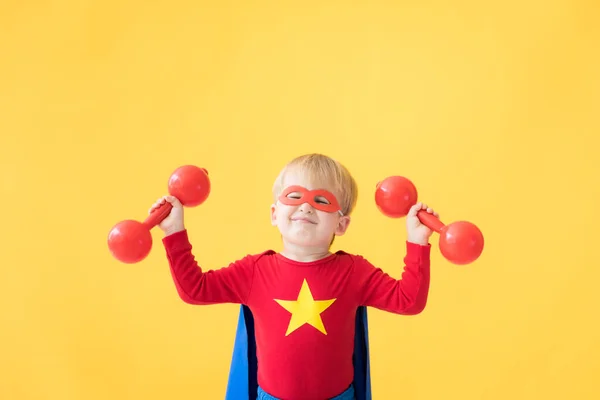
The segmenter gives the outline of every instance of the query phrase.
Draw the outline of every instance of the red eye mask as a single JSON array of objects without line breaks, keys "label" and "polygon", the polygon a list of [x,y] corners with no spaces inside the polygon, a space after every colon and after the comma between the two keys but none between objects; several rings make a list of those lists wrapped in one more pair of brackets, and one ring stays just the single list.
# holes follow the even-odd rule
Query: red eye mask
[{"label": "red eye mask", "polygon": [[308,203],[316,209],[322,211],[331,213],[332,212],[341,212],[341,208],[338,203],[336,197],[330,192],[324,189],[308,190],[304,187],[295,185],[286,188],[279,197],[280,202],[286,205],[300,205],[304,203]]}]

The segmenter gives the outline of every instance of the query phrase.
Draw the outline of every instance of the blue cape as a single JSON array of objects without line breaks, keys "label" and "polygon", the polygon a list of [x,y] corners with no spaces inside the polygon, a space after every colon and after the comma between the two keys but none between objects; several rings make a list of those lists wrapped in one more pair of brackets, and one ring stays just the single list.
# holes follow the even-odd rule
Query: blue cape
[{"label": "blue cape", "polygon": [[[256,348],[254,328],[254,318],[248,306],[242,305],[240,310],[227,387],[225,400],[257,400],[257,367]],[[355,342],[353,359],[354,365],[354,387],[356,400],[371,400],[370,363],[368,335],[368,323],[366,307],[359,307],[356,314]]]}]

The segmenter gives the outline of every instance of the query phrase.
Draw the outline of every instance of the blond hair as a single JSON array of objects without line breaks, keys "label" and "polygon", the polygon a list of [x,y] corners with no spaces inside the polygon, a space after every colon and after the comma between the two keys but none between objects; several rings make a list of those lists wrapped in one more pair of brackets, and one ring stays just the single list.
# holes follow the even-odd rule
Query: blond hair
[{"label": "blond hair", "polygon": [[317,185],[325,185],[331,189],[339,202],[343,215],[350,215],[354,209],[356,205],[358,194],[358,188],[354,179],[346,167],[336,160],[322,154],[314,153],[298,156],[292,160],[281,170],[274,183],[273,188],[273,194],[275,201],[283,189],[286,172],[299,169],[303,173],[307,175],[312,184]]}]

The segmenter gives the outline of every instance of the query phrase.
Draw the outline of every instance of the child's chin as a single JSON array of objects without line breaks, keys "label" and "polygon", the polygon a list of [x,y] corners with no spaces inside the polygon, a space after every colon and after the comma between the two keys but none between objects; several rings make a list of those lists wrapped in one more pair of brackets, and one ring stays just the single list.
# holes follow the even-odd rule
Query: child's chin
[{"label": "child's chin", "polygon": [[291,235],[293,236],[288,238],[288,241],[295,244],[295,245],[309,247],[317,247],[322,246],[326,247],[327,245],[328,244],[323,241],[313,237],[308,237],[301,235]]}]

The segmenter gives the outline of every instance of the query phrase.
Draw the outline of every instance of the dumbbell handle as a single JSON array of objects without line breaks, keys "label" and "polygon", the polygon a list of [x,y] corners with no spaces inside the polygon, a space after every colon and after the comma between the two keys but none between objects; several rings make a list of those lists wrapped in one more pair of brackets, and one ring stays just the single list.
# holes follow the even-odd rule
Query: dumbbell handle
[{"label": "dumbbell handle", "polygon": [[173,208],[171,203],[165,201],[165,202],[155,209],[152,212],[146,219],[143,223],[148,229],[151,229],[162,222],[169,214]]},{"label": "dumbbell handle", "polygon": [[417,216],[422,223],[430,229],[438,233],[441,233],[441,230],[444,228],[445,224],[441,222],[439,218],[432,214],[424,210],[417,211]]}]

